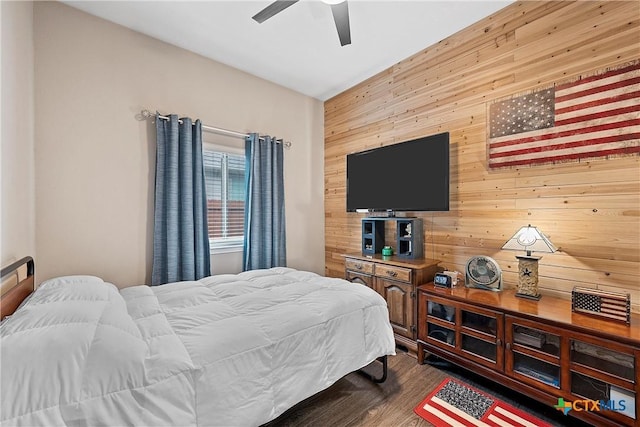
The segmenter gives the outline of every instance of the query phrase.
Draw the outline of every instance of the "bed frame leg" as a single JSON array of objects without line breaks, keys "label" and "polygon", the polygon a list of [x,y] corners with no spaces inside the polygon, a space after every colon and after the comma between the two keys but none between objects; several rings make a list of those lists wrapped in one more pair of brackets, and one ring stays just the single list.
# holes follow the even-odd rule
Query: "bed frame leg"
[{"label": "bed frame leg", "polygon": [[387,355],[375,359],[382,363],[382,374],[380,377],[376,377],[368,373],[363,371],[362,369],[358,371],[359,373],[375,383],[383,383],[387,379],[388,369],[388,364]]}]

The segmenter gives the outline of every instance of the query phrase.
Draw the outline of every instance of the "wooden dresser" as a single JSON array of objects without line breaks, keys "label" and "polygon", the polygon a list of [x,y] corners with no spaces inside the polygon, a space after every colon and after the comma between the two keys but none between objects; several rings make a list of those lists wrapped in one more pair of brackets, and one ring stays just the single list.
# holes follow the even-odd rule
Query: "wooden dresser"
[{"label": "wooden dresser", "polygon": [[574,405],[566,412],[598,426],[640,426],[640,315],[632,314],[630,325],[589,315],[571,312],[571,302],[545,295],[539,301],[517,298],[513,289],[497,292],[462,287],[452,288],[439,288],[430,283],[418,287],[418,362],[422,364],[425,350],[554,407],[564,402]]},{"label": "wooden dresser", "polygon": [[351,282],[363,284],[370,287],[384,297],[387,302],[390,320],[394,331],[396,343],[404,347],[414,356],[417,351],[417,316],[416,289],[418,285],[432,280],[437,270],[439,261],[428,259],[408,259],[391,256],[383,256],[379,254],[365,255],[358,253],[344,254],[345,260],[345,278]]}]

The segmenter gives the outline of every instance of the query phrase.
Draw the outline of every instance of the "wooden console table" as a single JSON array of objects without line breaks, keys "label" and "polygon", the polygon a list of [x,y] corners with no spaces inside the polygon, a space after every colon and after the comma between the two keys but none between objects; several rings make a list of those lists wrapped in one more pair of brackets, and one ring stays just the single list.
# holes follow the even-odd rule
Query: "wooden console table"
[{"label": "wooden console table", "polygon": [[[459,287],[451,289],[436,287],[431,283],[418,286],[418,362],[423,364],[425,351],[434,354],[552,406],[557,405],[559,397],[570,403],[587,400],[600,402],[600,410],[572,410],[568,413],[595,425],[612,426],[640,426],[640,315],[632,314],[631,325],[571,312],[571,302],[544,295],[540,301],[517,298],[513,290],[497,292]],[[602,402],[608,403],[611,407],[603,407]]]}]

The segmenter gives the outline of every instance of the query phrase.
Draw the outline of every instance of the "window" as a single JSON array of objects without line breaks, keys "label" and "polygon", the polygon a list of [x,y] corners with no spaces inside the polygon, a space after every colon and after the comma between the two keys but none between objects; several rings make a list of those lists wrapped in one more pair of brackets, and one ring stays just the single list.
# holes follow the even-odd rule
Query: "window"
[{"label": "window", "polygon": [[245,156],[232,149],[228,151],[218,148],[213,149],[205,147],[203,151],[203,155],[207,201],[207,209],[209,238],[212,252],[240,251],[243,245],[244,225],[245,177]]}]

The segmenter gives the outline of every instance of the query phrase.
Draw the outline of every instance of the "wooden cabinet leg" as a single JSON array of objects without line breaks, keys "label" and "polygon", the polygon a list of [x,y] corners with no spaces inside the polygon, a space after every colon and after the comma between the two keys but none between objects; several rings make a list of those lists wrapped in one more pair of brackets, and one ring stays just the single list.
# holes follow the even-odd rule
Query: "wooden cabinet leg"
[{"label": "wooden cabinet leg", "polygon": [[417,346],[417,360],[419,365],[425,364],[424,363],[424,347],[422,343],[418,341]]}]

